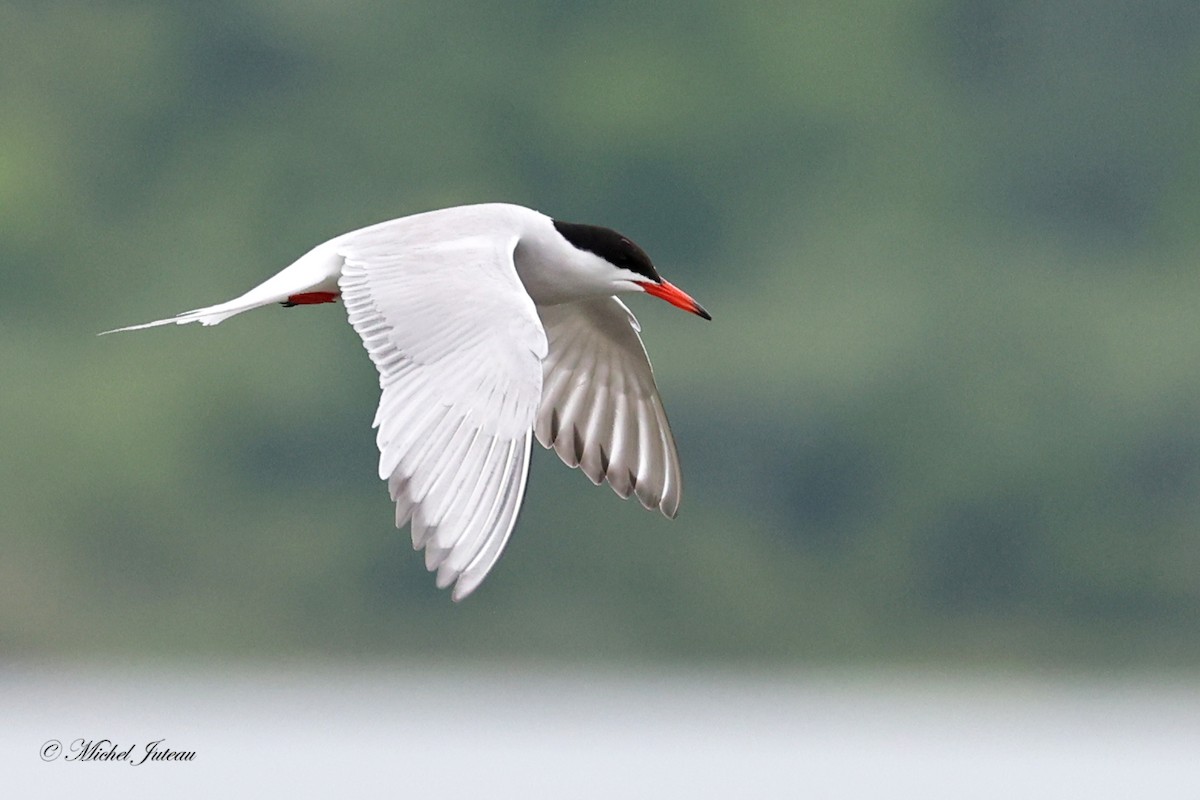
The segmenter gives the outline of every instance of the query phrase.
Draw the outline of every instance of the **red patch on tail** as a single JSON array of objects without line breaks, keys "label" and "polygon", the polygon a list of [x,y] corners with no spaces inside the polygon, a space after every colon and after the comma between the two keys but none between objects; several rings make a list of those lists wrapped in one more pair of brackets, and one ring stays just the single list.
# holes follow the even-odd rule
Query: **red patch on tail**
[{"label": "red patch on tail", "polygon": [[289,296],[285,305],[291,306],[300,305],[328,303],[336,301],[339,295],[335,292],[321,291],[311,292],[301,293]]}]

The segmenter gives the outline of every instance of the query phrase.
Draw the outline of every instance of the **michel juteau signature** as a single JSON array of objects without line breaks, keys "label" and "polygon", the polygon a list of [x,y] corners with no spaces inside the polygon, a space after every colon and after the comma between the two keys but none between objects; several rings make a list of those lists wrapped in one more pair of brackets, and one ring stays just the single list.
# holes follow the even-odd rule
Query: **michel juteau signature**
[{"label": "michel juteau signature", "polygon": [[180,761],[194,761],[195,751],[171,749],[165,745],[165,739],[154,740],[143,745],[132,744],[124,748],[108,739],[86,740],[81,738],[71,742],[70,753],[64,757],[63,761],[124,761],[134,766],[138,766],[147,762]]}]

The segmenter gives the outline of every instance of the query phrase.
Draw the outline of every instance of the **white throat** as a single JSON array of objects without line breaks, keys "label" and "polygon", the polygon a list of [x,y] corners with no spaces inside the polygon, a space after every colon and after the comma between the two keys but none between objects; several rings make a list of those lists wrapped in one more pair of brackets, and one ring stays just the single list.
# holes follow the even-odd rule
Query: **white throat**
[{"label": "white throat", "polygon": [[529,295],[537,305],[554,305],[602,296],[610,296],[618,292],[639,290],[634,282],[639,276],[626,270],[618,269],[601,257],[572,245],[555,229],[550,218],[540,215],[541,219],[530,225],[521,236],[514,253],[515,268]]}]

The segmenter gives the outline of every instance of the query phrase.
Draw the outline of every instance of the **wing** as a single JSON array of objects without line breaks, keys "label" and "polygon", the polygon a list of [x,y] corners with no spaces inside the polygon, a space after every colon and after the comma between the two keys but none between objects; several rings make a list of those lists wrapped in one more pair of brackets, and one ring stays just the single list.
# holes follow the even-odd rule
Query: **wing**
[{"label": "wing", "polygon": [[675,442],[653,376],[652,368],[639,336],[640,327],[629,309],[615,297],[538,308],[550,348],[543,365],[542,399],[535,430],[540,444],[555,451],[568,466],[581,468],[596,485],[606,480],[623,499],[633,493],[647,509],[656,507],[672,519],[677,513],[681,497],[681,475]]},{"label": "wing", "polygon": [[379,473],[395,502],[397,528],[410,521],[414,548],[424,548],[427,569],[436,570],[439,589],[456,582],[452,599],[461,600],[479,585],[501,554],[514,525],[525,487],[531,443],[530,432],[541,393],[541,361],[548,347],[535,307],[516,275],[512,255],[518,239],[512,233],[447,239],[446,231],[423,232],[418,227],[386,224],[350,234],[337,244],[344,261],[339,284],[350,320],[380,373],[381,397],[375,421],[380,458]]}]

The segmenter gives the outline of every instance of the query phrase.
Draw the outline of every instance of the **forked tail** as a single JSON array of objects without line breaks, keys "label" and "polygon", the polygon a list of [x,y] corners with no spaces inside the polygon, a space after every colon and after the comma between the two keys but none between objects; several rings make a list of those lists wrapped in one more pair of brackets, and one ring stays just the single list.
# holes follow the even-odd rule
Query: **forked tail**
[{"label": "forked tail", "polygon": [[138,330],[171,324],[181,325],[196,322],[204,326],[215,325],[236,314],[273,303],[301,303],[322,302],[311,298],[322,294],[330,299],[337,296],[337,279],[340,274],[342,259],[330,241],[317,247],[271,278],[237,298],[226,302],[181,313],[173,317],[109,330],[100,334]]},{"label": "forked tail", "polygon": [[181,313],[173,317],[119,328],[102,332],[98,335],[106,335],[111,333],[138,330],[170,324],[185,324],[199,321],[201,325],[208,326],[215,325],[231,316],[268,303],[258,303],[246,305],[238,305],[236,301],[230,301],[225,303]]}]

